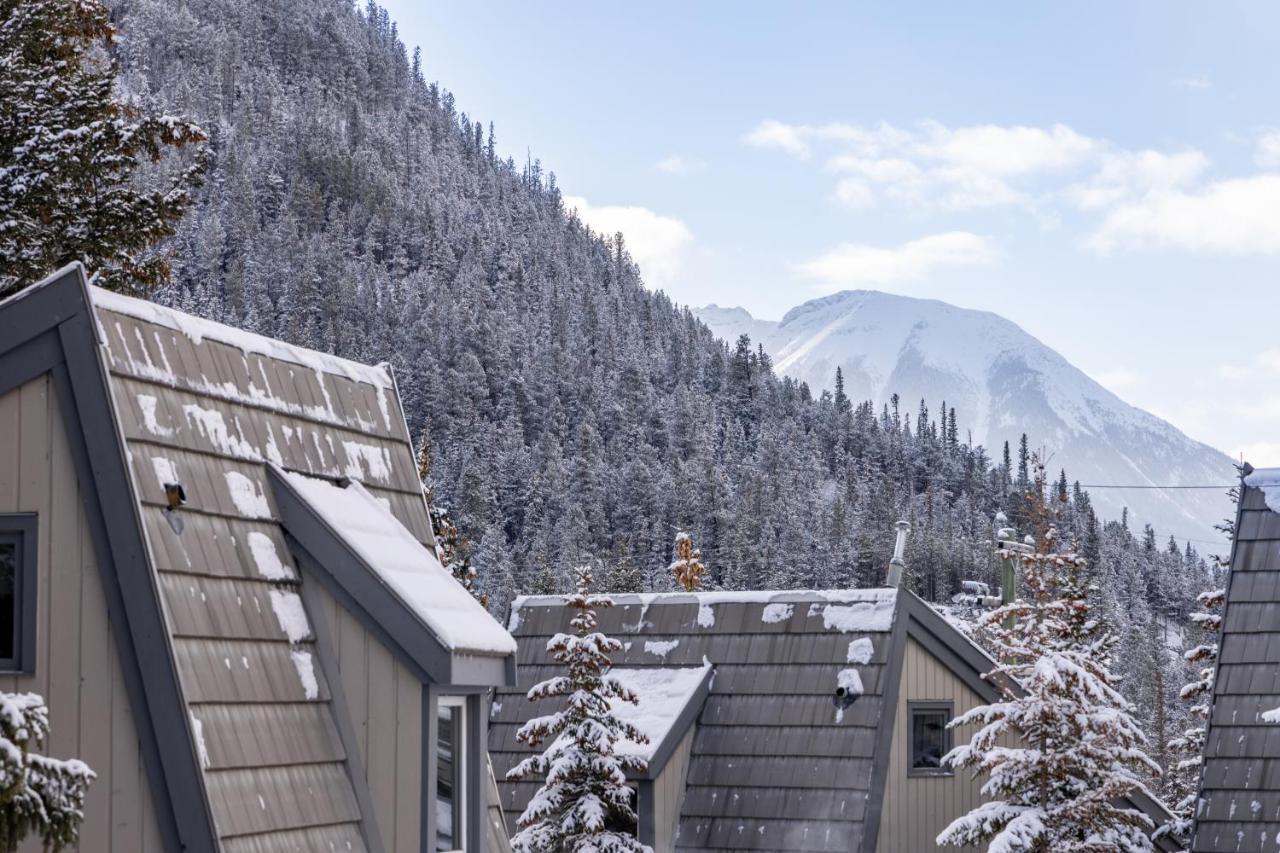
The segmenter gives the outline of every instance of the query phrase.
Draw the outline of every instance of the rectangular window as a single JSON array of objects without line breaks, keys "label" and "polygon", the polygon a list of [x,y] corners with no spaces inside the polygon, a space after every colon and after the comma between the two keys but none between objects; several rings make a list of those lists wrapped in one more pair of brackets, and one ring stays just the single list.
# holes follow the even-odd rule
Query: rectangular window
[{"label": "rectangular window", "polygon": [[466,697],[442,697],[438,700],[437,721],[437,734],[436,851],[462,851],[465,843],[466,737]]},{"label": "rectangular window", "polygon": [[953,716],[952,702],[908,702],[909,716],[910,756],[909,775],[951,775],[951,770],[943,766],[942,759],[952,748],[951,730],[947,727]]},{"label": "rectangular window", "polygon": [[34,671],[35,651],[36,551],[36,517],[33,513],[0,515],[0,672],[13,672],[30,673]]}]

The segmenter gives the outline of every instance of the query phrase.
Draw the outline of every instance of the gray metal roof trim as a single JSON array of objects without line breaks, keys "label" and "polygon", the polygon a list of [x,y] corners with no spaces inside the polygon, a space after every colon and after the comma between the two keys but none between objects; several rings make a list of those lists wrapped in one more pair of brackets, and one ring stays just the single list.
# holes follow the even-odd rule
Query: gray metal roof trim
[{"label": "gray metal roof trim", "polygon": [[[128,466],[119,420],[113,404],[86,277],[82,265],[74,263],[0,304],[0,366],[7,372],[21,365],[27,378],[46,359],[77,470],[88,487],[81,493],[98,561],[110,620],[125,629],[113,632],[139,736],[140,750],[166,847],[211,853],[217,849],[211,810],[165,624],[161,601]],[[0,386],[20,377],[0,374]],[[28,354],[21,360],[6,357],[17,352]],[[35,350],[25,345],[40,340]]]},{"label": "gray metal roof trim", "polygon": [[428,683],[439,685],[479,686],[504,686],[514,681],[514,655],[490,656],[495,662],[493,667],[480,665],[478,659],[486,656],[464,650],[455,652],[439,639],[421,619],[356,551],[341,533],[332,529],[288,481],[283,471],[274,465],[267,465],[268,477],[278,505],[282,524],[301,562],[315,570],[318,577],[368,630],[380,637],[394,654]]}]

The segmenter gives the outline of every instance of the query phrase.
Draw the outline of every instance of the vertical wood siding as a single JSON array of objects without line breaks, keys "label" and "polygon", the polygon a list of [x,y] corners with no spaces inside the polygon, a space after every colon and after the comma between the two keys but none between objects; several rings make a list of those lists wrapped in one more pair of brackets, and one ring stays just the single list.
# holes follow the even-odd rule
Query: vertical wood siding
[{"label": "vertical wood siding", "polygon": [[[983,802],[980,791],[983,780],[973,778],[969,771],[961,771],[950,777],[911,777],[907,775],[910,741],[908,701],[952,701],[955,716],[983,703],[982,699],[915,640],[908,638],[896,712],[892,746],[877,847],[878,853],[914,853],[933,850],[976,851],[984,848],[939,848],[935,843],[936,835],[953,820]],[[953,731],[953,743],[967,742],[976,727],[967,726]]]},{"label": "vertical wood siding", "polygon": [[691,725],[660,775],[654,782],[655,840],[654,853],[672,853],[675,849],[675,836],[679,820],[681,803],[683,798],[688,766],[696,727]]},{"label": "vertical wood siding", "polygon": [[380,832],[388,853],[420,853],[420,825],[422,809],[429,806],[422,793],[422,682],[399,661],[327,592],[317,585],[316,600],[324,603],[316,617],[326,619],[352,721]]},{"label": "vertical wood siding", "polygon": [[[162,851],[158,826],[141,760],[138,738],[104,598],[98,564],[83,509],[76,472],[51,381],[46,375],[0,397],[0,513],[33,512],[38,513],[38,584],[36,672],[31,676],[0,676],[0,690],[29,691],[44,695],[50,709],[51,735],[43,751],[57,757],[81,757],[98,775],[88,792],[79,850],[88,853],[100,851]],[[28,841],[21,850],[36,852],[40,844]]]}]

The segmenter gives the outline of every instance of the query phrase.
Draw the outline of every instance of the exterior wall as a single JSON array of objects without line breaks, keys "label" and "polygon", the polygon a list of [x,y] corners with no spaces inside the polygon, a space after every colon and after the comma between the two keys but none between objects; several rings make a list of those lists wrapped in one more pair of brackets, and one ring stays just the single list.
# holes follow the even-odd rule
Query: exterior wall
[{"label": "exterior wall", "polygon": [[[79,851],[125,853],[162,851],[157,821],[140,755],[139,743],[104,598],[96,554],[85,517],[74,464],[50,378],[46,375],[0,397],[0,512],[34,512],[38,514],[38,584],[36,669],[33,676],[0,676],[0,691],[33,691],[45,697],[50,709],[51,734],[42,751],[57,757],[81,757],[98,775],[88,791]],[[39,843],[27,842],[22,851],[39,851]]]},{"label": "exterior wall", "polygon": [[421,817],[427,802],[422,798],[422,695],[422,682],[401,663],[319,584],[312,581],[314,600],[323,603],[315,618],[324,620],[338,666],[352,724],[360,750],[360,759],[366,774],[380,834],[387,853],[420,853]]},{"label": "exterior wall", "polygon": [[680,815],[680,808],[684,793],[688,767],[696,726],[691,726],[672,755],[659,777],[653,781],[653,798],[655,841],[653,846],[655,853],[672,853],[675,849],[675,837]]},{"label": "exterior wall", "polygon": [[[982,699],[914,639],[908,638],[896,712],[892,745],[877,846],[878,853],[907,853],[943,849],[952,851],[977,850],[981,848],[939,848],[933,843],[938,833],[953,820],[983,802],[980,791],[983,780],[972,778],[971,772],[963,771],[950,776],[908,776],[909,744],[908,701],[951,701],[956,716],[983,703]],[[953,730],[953,743],[964,743],[973,735],[975,725]]]}]

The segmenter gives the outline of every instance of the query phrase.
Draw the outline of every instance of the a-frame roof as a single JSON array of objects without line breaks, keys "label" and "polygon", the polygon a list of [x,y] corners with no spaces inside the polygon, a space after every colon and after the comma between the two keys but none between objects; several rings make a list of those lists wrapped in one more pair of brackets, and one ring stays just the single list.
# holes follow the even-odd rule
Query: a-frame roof
[{"label": "a-frame roof", "polygon": [[[138,724],[143,757],[168,849],[257,853],[302,849],[382,850],[335,663],[318,638],[268,469],[295,472],[341,484],[356,479],[409,537],[431,545],[430,522],[417,481],[411,444],[390,371],[291,346],[89,286],[79,265],[73,265],[0,304],[0,393],[50,372],[90,502],[87,506],[130,697]],[[392,648],[411,665],[434,654],[428,639]],[[187,503],[168,514],[164,485],[181,483]],[[409,607],[392,595],[379,613],[357,612],[368,623]],[[510,673],[502,655],[490,678]]]},{"label": "a-frame roof", "polygon": [[[679,823],[678,848],[706,850],[875,850],[906,639],[909,635],[940,659],[985,699],[995,699],[995,689],[980,677],[994,666],[990,659],[929,606],[908,591],[877,589],[841,591],[617,595],[614,606],[598,612],[601,630],[624,641],[624,651],[613,663],[627,669],[695,666],[709,660],[715,673],[700,711]],[[490,749],[498,779],[529,751],[515,740],[515,732],[526,719],[552,710],[550,703],[529,703],[522,695],[531,684],[557,671],[542,640],[567,626],[563,598],[548,596],[517,599],[509,627],[520,642],[520,684],[499,692],[490,726]],[[512,824],[536,789],[536,784],[499,782],[503,806]],[[832,700],[841,670],[856,669],[864,692],[848,709],[838,709]]]},{"label": "a-frame roof", "polygon": [[1280,720],[1270,721],[1262,716],[1280,705],[1280,470],[1256,471],[1248,467],[1241,489],[1219,643],[1219,651],[1192,844],[1194,853],[1243,852],[1280,851]]}]

